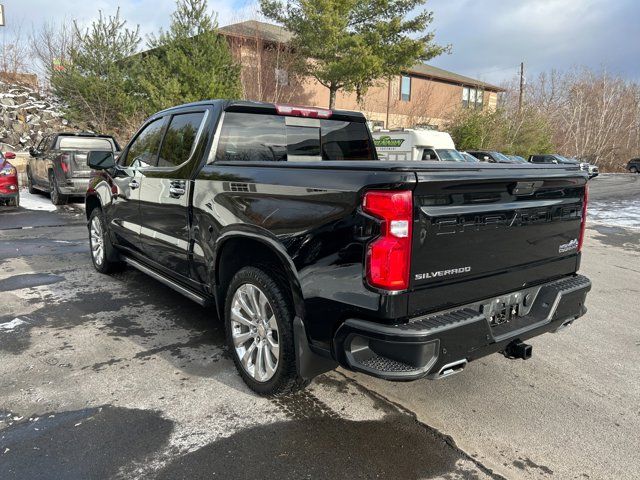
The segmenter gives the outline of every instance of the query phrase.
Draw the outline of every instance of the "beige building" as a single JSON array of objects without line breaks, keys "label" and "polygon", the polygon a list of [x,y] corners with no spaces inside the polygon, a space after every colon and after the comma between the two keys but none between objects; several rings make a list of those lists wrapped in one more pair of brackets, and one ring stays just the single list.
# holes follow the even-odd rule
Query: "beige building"
[{"label": "beige building", "polygon": [[[425,126],[439,127],[462,108],[495,109],[501,87],[425,64],[418,64],[400,76],[387,80],[382,80],[358,102],[355,93],[338,92],[336,99],[336,108],[362,111],[374,124],[387,128]],[[282,27],[258,21],[246,21],[219,28],[221,33],[226,37],[234,55],[241,65],[242,83],[245,97],[257,100],[327,107],[329,103],[329,90],[313,78],[297,76],[294,72],[296,59],[286,48],[286,44],[291,37],[290,33]]]}]

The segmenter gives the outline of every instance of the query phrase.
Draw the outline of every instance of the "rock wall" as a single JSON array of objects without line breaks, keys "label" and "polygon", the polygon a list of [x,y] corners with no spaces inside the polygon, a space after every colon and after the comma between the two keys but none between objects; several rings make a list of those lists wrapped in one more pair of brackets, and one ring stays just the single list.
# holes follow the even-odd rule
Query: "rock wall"
[{"label": "rock wall", "polygon": [[8,144],[1,149],[15,151],[26,150],[31,146],[36,145],[44,135],[56,131],[75,130],[63,116],[62,107],[54,98],[40,93],[29,86],[23,84],[0,81],[0,142]]}]

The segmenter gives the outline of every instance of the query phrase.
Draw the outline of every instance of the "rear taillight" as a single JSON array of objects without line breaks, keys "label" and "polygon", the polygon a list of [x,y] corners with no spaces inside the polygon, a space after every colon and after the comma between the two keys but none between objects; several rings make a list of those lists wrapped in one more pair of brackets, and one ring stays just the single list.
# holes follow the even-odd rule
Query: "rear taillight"
[{"label": "rear taillight", "polygon": [[588,183],[586,183],[584,188],[584,192],[582,210],[582,215],[580,229],[580,234],[579,238],[577,252],[581,252],[583,244],[585,232],[586,224],[587,210],[589,193],[588,195]]},{"label": "rear taillight", "polygon": [[69,167],[69,161],[70,157],[69,154],[64,154],[60,156],[60,164],[62,169],[64,173],[68,173],[70,168]]},{"label": "rear taillight", "polygon": [[370,191],[365,194],[362,207],[363,211],[381,220],[380,227],[380,235],[368,245],[366,260],[366,275],[369,285],[386,290],[403,290],[408,288],[411,254],[413,206],[412,191]]},{"label": "rear taillight", "polygon": [[287,105],[276,104],[275,106],[276,110],[279,115],[295,116],[312,118],[327,119],[332,116],[332,110],[319,108],[303,107],[299,106]]}]

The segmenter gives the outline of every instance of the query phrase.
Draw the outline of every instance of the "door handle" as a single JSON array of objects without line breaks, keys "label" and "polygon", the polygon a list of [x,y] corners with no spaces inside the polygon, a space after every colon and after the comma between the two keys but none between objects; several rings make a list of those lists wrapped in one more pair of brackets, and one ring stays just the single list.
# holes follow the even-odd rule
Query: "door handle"
[{"label": "door handle", "polygon": [[185,188],[180,187],[176,186],[170,186],[169,191],[170,197],[173,198],[178,198],[185,194],[186,192]]},{"label": "door handle", "polygon": [[134,180],[131,180],[129,184],[129,187],[133,190],[138,189],[140,185],[138,181]]}]

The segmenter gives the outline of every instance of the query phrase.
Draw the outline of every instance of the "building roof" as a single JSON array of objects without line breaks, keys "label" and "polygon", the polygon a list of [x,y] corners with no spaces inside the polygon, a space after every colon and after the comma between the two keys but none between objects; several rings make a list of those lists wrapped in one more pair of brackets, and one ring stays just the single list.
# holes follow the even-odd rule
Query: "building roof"
[{"label": "building roof", "polygon": [[264,22],[254,20],[250,20],[221,27],[217,30],[221,33],[226,35],[253,38],[260,38],[267,41],[281,43],[285,43],[291,40],[292,34],[286,29],[280,26]]},{"label": "building roof", "polygon": [[423,63],[420,63],[408,70],[408,73],[459,84],[479,87],[490,90],[500,92],[505,90],[502,88],[480,80],[465,76]]},{"label": "building roof", "polygon": [[[278,43],[285,43],[291,40],[292,34],[286,29],[280,26],[255,20],[241,22],[232,24],[219,28],[219,32],[225,35],[250,38],[258,38],[268,41]],[[408,70],[408,73],[451,83],[479,87],[494,91],[504,91],[504,89],[480,80],[465,76],[423,63],[419,63]]]}]

